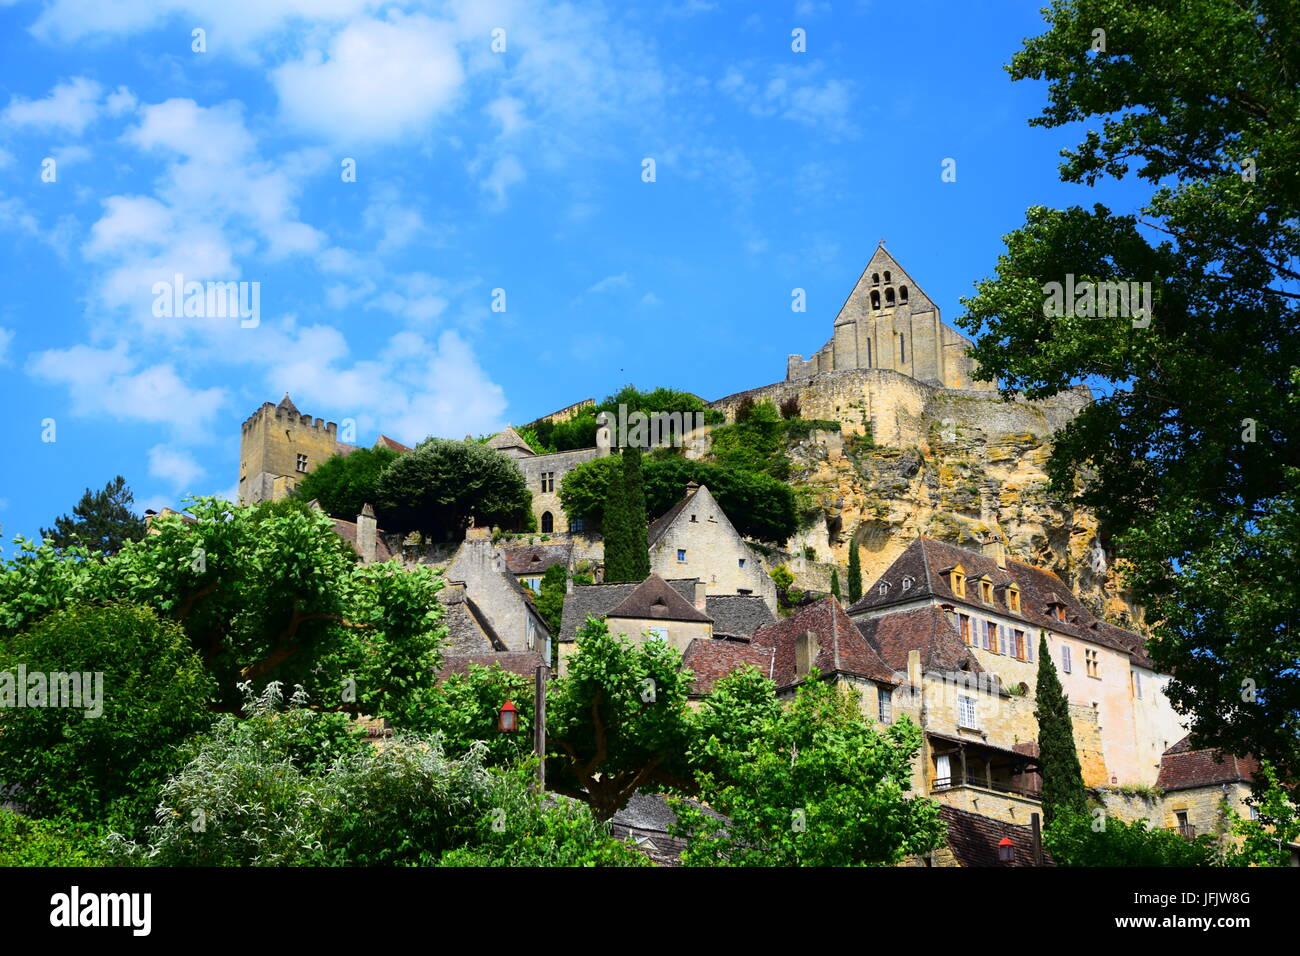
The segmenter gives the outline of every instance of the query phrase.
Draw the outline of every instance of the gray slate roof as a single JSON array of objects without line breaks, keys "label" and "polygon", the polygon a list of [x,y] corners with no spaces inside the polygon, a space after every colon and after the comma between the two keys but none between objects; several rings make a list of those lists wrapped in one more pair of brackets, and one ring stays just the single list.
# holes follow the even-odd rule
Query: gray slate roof
[{"label": "gray slate roof", "polygon": [[[561,642],[572,642],[576,633],[589,616],[603,620],[608,612],[627,598],[639,586],[640,581],[614,584],[578,585],[567,595],[564,603],[560,633],[556,639]],[[693,603],[696,578],[668,580],[668,584],[689,602]]]},{"label": "gray slate roof", "polygon": [[715,633],[750,636],[761,626],[775,622],[775,618],[763,598],[758,595],[712,595],[707,597],[706,608],[708,615],[713,619]]}]

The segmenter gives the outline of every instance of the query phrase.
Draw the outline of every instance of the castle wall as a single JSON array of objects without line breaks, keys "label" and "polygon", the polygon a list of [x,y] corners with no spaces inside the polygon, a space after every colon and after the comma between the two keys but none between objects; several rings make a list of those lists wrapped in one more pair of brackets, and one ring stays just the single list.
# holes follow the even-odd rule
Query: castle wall
[{"label": "castle wall", "polygon": [[[241,431],[239,495],[241,501],[248,503],[264,500],[275,500],[288,496],[303,478],[319,464],[335,454],[339,447],[336,423],[328,422],[267,402],[243,423]],[[299,468],[298,455],[306,456],[305,470]]]},{"label": "castle wall", "polygon": [[[528,489],[532,496],[532,510],[537,518],[539,530],[543,528],[543,515],[549,511],[553,522],[552,531],[558,533],[570,532],[569,521],[563,509],[559,495],[563,478],[576,467],[600,456],[600,449],[590,448],[538,455],[517,459],[515,463],[523,474]],[[547,480],[547,490],[543,490],[543,474],[553,474],[553,490]]]}]

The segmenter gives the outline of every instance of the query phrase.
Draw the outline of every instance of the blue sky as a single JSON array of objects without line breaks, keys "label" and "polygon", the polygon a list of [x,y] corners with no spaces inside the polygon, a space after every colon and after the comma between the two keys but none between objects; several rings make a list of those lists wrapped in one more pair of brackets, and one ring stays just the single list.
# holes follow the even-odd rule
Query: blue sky
[{"label": "blue sky", "polygon": [[[633,383],[687,389],[709,399],[782,379],[787,353],[808,355],[827,340],[833,318],[880,238],[952,321],[1030,205],[1103,202],[1130,211],[1140,198],[1126,183],[1090,190],[1057,182],[1058,150],[1078,141],[1082,130],[1031,130],[1045,86],[1010,82],[1003,68],[1023,39],[1044,30],[1037,2],[742,3],[671,0],[662,3],[530,2],[371,3],[365,0],[0,0],[0,376],[3,532],[30,535],[121,472],[142,508],[177,504],[184,494],[234,494],[240,424],[256,407],[289,391],[302,411],[332,420],[354,419],[363,445],[382,432],[405,441],[488,432]],[[261,321],[155,315],[153,286],[179,273],[188,280],[259,282]],[[807,313],[790,312],[791,289],[807,289]],[[791,50],[793,29],[806,30],[806,53]],[[940,180],[944,159],[956,159],[956,182]],[[505,312],[492,311],[493,289],[505,289]],[[655,160],[655,182],[642,181],[644,159]],[[355,160],[356,182],[342,181],[346,159]],[[493,30],[504,30],[505,51],[493,51]],[[193,30],[203,29],[206,51],[195,53]]]}]

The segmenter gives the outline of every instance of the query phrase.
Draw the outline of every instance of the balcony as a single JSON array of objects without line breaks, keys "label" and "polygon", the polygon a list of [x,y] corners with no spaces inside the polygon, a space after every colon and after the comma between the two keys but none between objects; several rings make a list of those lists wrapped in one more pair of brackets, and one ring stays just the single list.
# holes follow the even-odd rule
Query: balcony
[{"label": "balcony", "polygon": [[1197,835],[1197,826],[1186,823],[1181,823],[1169,829],[1176,831],[1186,840],[1195,840]]},{"label": "balcony", "polygon": [[964,775],[956,774],[945,777],[935,777],[931,784],[931,793],[938,793],[963,787],[969,787],[1014,795],[1033,800],[1041,800],[1041,791],[990,778],[986,775],[969,773]]}]

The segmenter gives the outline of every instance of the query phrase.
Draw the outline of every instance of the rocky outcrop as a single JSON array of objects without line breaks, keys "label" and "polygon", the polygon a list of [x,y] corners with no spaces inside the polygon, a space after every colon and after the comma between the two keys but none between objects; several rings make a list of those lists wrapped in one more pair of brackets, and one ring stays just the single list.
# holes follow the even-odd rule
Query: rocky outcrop
[{"label": "rocky outcrop", "polygon": [[817,505],[809,513],[810,522],[786,547],[795,555],[811,546],[817,561],[846,566],[850,541],[861,546],[864,585],[882,573],[914,538],[921,534],[970,548],[999,535],[1011,557],[1055,571],[1095,614],[1121,626],[1140,630],[1141,616],[1116,578],[1109,553],[1098,559],[1098,523],[1094,515],[1052,499],[1048,492],[1047,466],[1053,434],[1092,399],[1086,388],[1078,388],[1047,401],[1003,400],[997,392],[936,388],[887,369],[824,372],[810,378],[751,390],[710,403],[733,418],[736,405],[747,396],[759,401],[798,397],[803,417],[840,421],[841,432],[815,432],[789,449],[794,468],[790,482]]}]

